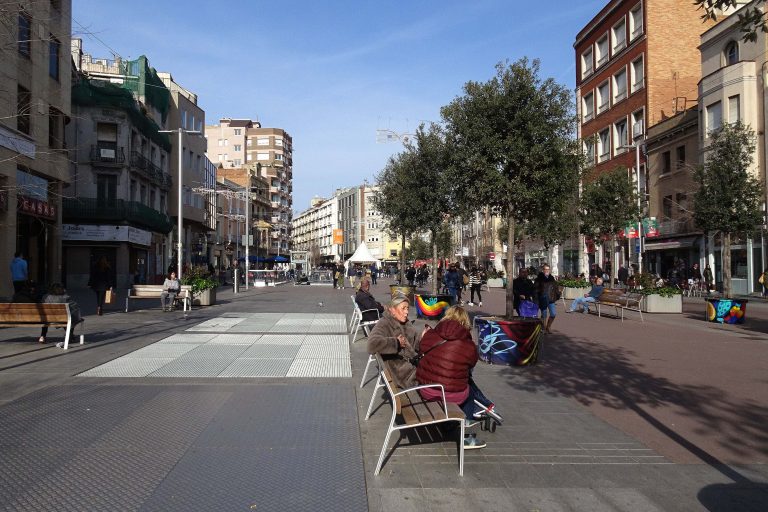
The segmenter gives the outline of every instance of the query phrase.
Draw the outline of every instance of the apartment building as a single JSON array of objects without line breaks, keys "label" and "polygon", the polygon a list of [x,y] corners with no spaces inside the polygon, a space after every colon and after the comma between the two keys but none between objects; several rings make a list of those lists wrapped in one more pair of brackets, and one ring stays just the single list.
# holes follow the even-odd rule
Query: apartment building
[{"label": "apartment building", "polygon": [[317,197],[313,198],[308,209],[293,216],[292,222],[293,250],[308,251],[311,265],[315,266],[333,263],[339,259],[336,245],[334,245],[333,232],[339,227],[338,216],[338,199],[336,195],[328,199]]},{"label": "apartment building", "polygon": [[170,103],[170,95],[144,56],[132,61],[97,59],[83,53],[80,41],[75,39],[72,46],[72,56],[78,71],[77,81],[72,88],[73,121],[67,126],[67,137],[70,142],[71,184],[63,202],[63,265],[66,283],[69,288],[87,287],[91,267],[103,256],[107,259],[114,274],[113,279],[118,288],[125,288],[135,283],[161,283],[169,263],[173,261],[168,235],[174,225],[168,215],[169,198],[174,181],[170,172],[171,141],[168,136],[160,131],[167,119]]},{"label": "apartment building", "polygon": [[[756,42],[745,42],[738,23],[738,10],[736,12],[702,34],[699,47],[702,77],[698,85],[699,145],[701,153],[700,162],[704,163],[710,141],[710,134],[720,128],[723,123],[734,123],[739,121],[751,127],[757,137],[752,172],[766,186],[768,175],[766,171],[766,138],[765,133],[766,105],[765,97],[768,62],[768,35],[758,30]],[[753,238],[742,236],[734,238],[731,254],[734,294],[747,294],[761,289],[757,279],[768,263],[765,231],[762,226],[756,228]],[[722,274],[722,257],[719,238],[711,237],[701,243],[702,255],[714,270],[716,280],[720,283]],[[765,12],[765,2],[755,1],[749,3],[748,7],[755,7]]]},{"label": "apartment building", "polygon": [[[71,117],[71,62],[69,56],[71,25],[71,1],[41,2],[22,0],[4,4],[0,17],[3,21],[2,40],[3,56],[0,60],[0,88],[3,92],[0,102],[0,234],[0,261],[10,262],[18,250],[28,262],[28,277],[45,286],[61,279],[62,258],[61,249],[61,197],[70,194],[67,151],[68,147],[64,126]],[[4,263],[0,268],[0,296],[9,297],[13,294],[8,264]]]},{"label": "apartment building", "polygon": [[[684,111],[696,102],[698,81],[701,75],[701,65],[697,49],[700,35],[710,24],[702,24],[700,13],[689,0],[611,0],[577,35],[574,45],[576,61],[576,96],[578,121],[578,136],[583,140],[584,152],[595,173],[605,172],[619,167],[626,167],[633,176],[639,176],[638,186],[642,198],[646,192],[646,174],[644,158],[640,153],[640,170],[636,169],[636,144],[642,144],[646,128]],[[617,256],[621,262],[637,258],[636,244],[626,244]],[[583,267],[590,262],[611,260],[612,255],[606,252],[583,255]],[[582,253],[586,248],[580,244]]]},{"label": "apartment building", "polygon": [[[212,241],[216,226],[214,216],[216,197],[214,192],[216,181],[216,166],[210,162],[206,156],[207,144],[204,131],[205,121],[205,112],[198,104],[197,95],[178,84],[169,72],[161,72],[157,75],[170,92],[170,106],[166,124],[169,130],[174,131],[182,130],[181,140],[177,132],[170,135],[173,149],[170,155],[170,167],[176,185],[171,189],[169,213],[176,223],[178,216],[178,180],[180,175],[182,188],[181,192],[183,228],[182,235],[182,260],[184,264],[203,265],[214,262]],[[174,229],[172,246],[175,250],[178,233]],[[179,156],[180,152],[182,161],[181,170],[179,172]]]},{"label": "apartment building", "polygon": [[269,248],[269,255],[286,255],[290,252],[292,207],[292,138],[285,130],[278,128],[265,128],[257,121],[246,119],[236,119],[224,118],[216,125],[206,126],[208,137],[208,157],[225,168],[246,166],[255,169],[258,175],[269,180],[269,197],[271,204],[271,213],[269,221],[271,225]]}]

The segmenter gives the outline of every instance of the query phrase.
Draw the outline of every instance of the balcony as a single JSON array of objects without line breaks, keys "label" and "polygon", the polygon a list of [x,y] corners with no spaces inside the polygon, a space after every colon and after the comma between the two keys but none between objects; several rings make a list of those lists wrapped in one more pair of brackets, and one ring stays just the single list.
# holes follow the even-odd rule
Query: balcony
[{"label": "balcony", "polygon": [[155,232],[166,234],[171,231],[173,224],[168,216],[141,203],[134,201],[127,201],[119,199],[110,201],[106,201],[93,198],[64,198],[63,203],[63,218],[65,222],[102,223],[116,223],[120,224],[126,221],[134,225],[140,226]]},{"label": "balcony", "polygon": [[91,146],[90,155],[90,159],[91,163],[97,165],[119,166],[125,163],[125,155],[123,147],[117,147],[113,145],[106,145],[99,144]]},{"label": "balcony", "polygon": [[693,219],[675,219],[659,222],[659,236],[666,236],[687,234],[696,232],[701,230],[696,229]]},{"label": "balcony", "polygon": [[173,180],[170,174],[166,173],[158,166],[153,163],[147,158],[137,151],[132,151],[131,154],[130,166],[140,174],[154,184],[163,189],[170,189],[173,183]]}]

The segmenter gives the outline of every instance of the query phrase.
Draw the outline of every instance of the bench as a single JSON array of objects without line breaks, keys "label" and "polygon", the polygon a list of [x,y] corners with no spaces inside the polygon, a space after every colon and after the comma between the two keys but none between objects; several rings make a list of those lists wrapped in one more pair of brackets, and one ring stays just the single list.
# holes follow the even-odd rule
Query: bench
[{"label": "bench", "polygon": [[[377,392],[381,388],[386,388],[392,407],[392,415],[374,474],[378,475],[383,464],[392,432],[443,423],[456,423],[460,430],[458,443],[459,447],[459,476],[463,475],[464,452],[465,414],[457,404],[446,402],[443,385],[437,384],[421,385],[406,389],[400,389],[380,355],[376,353],[375,357],[379,370],[379,377],[371,399],[365,421],[369,419]],[[444,396],[442,402],[436,401],[426,401],[419,395],[418,390],[425,388],[439,388]]]},{"label": "bench", "polygon": [[[5,327],[32,326],[41,326],[46,325],[54,327],[62,327],[66,328],[63,349],[68,349],[70,337],[76,325],[82,323],[84,328],[84,319],[73,320],[69,303],[1,303],[0,308],[0,326]],[[80,344],[84,344],[84,334],[80,333]]]},{"label": "bench", "polygon": [[643,294],[629,292],[619,289],[610,289],[606,288],[595,302],[599,316],[601,316],[601,305],[611,306],[616,308],[617,316],[620,309],[621,311],[621,319],[623,323],[625,309],[639,312],[641,320],[644,322],[642,311],[642,302],[644,298]]},{"label": "bench", "polygon": [[[129,312],[129,300],[132,299],[160,299],[163,289],[163,285],[133,285],[129,291],[125,300],[125,312]],[[175,307],[177,302],[182,302],[184,311],[191,310],[191,285],[181,285],[180,293],[176,295],[173,306]]]}]

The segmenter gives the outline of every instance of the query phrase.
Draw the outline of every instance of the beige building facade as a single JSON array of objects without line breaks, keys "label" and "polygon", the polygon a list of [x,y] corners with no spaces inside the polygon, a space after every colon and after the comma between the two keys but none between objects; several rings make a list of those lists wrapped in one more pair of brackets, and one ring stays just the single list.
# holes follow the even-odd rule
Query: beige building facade
[{"label": "beige building facade", "polygon": [[5,5],[2,10],[3,27],[1,31],[3,54],[0,67],[0,152],[0,297],[10,297],[13,293],[9,265],[16,251],[20,252],[28,263],[28,277],[44,287],[62,278],[62,256],[61,229],[62,197],[67,196],[70,183],[65,124],[71,117],[71,62],[69,56],[71,25],[71,1],[43,2],[21,0]]}]

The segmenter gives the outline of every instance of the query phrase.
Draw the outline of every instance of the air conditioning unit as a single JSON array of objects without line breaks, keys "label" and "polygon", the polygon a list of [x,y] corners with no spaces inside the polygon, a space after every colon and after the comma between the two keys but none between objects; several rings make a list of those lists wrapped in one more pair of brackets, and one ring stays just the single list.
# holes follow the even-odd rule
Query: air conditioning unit
[{"label": "air conditioning unit", "polygon": [[643,121],[638,121],[633,124],[632,131],[632,135],[633,139],[637,139],[642,137],[644,134],[644,125]]}]

